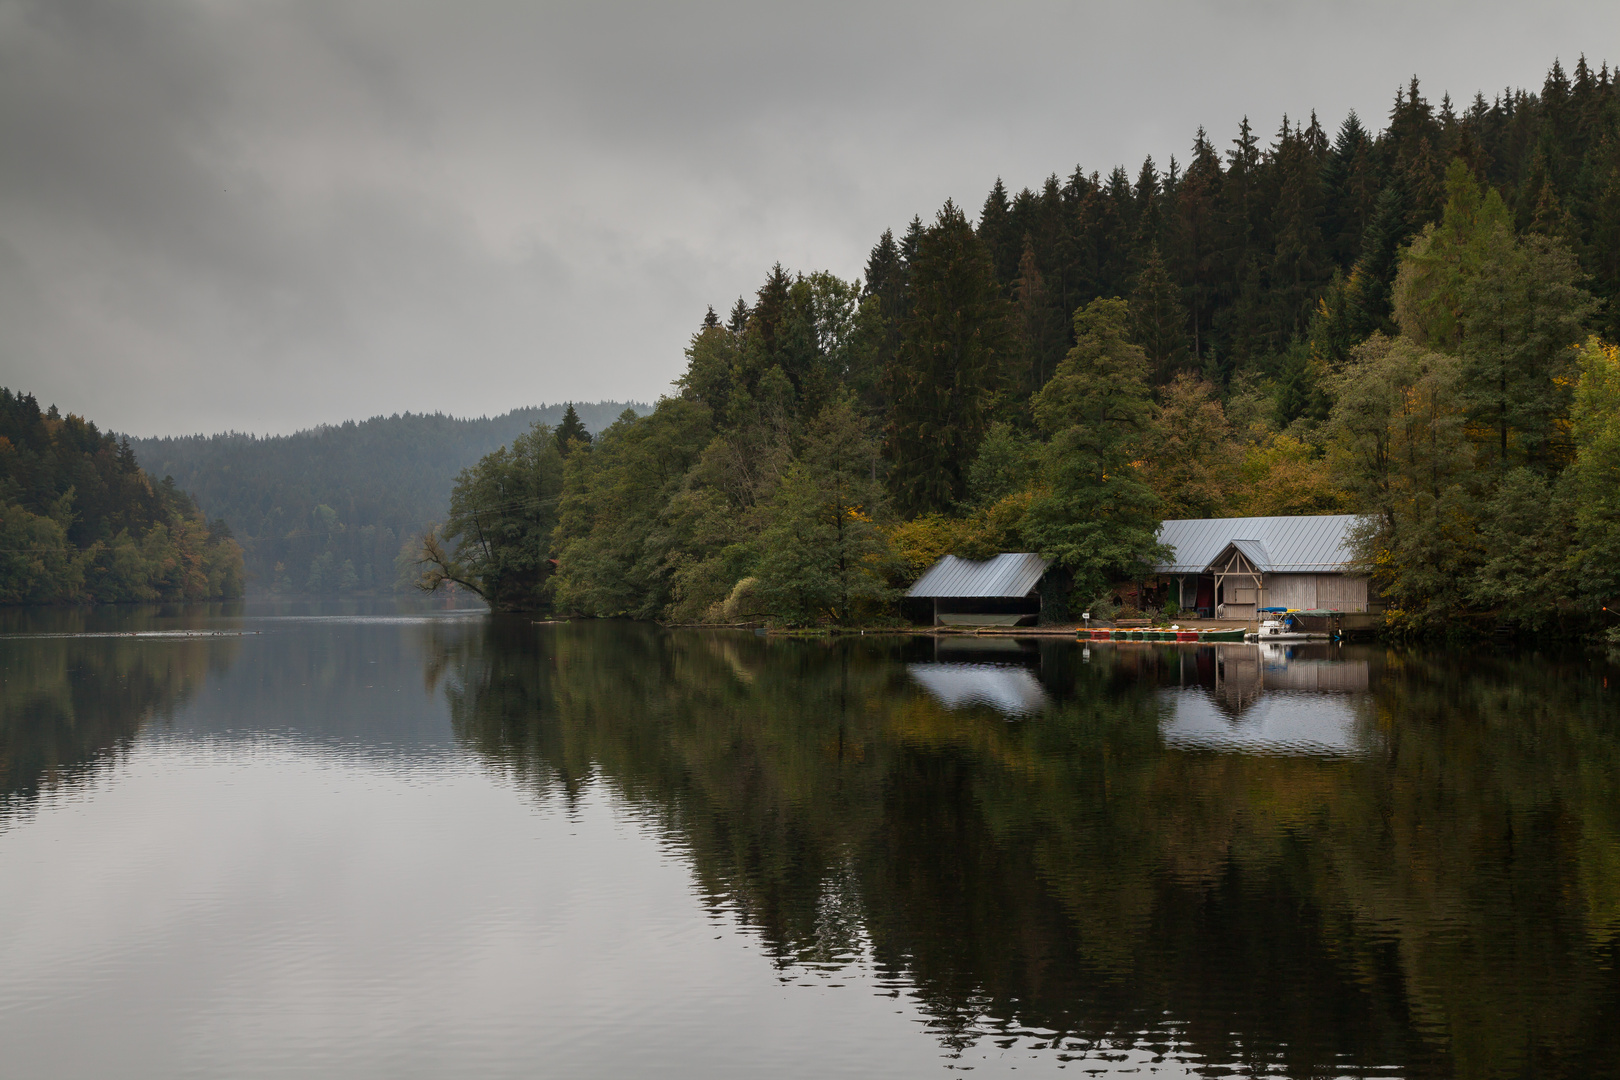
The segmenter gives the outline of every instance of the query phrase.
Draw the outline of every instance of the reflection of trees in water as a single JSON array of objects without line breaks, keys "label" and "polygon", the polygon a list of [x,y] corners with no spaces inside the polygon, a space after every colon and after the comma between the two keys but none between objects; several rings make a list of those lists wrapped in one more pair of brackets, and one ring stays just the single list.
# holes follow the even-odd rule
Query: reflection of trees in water
[{"label": "reflection of trees in water", "polygon": [[1374,754],[1345,758],[1263,756],[1168,749],[1159,737],[1163,687],[1185,684],[1187,666],[1178,650],[1094,650],[1088,663],[1067,642],[1042,645],[1038,668],[1054,706],[1041,718],[1011,721],[986,710],[946,710],[906,679],[905,662],[933,661],[932,646],[889,639],[789,642],[608,623],[549,628],[501,624],[442,649],[457,735],[503,769],[572,796],[593,776],[654,818],[689,855],[702,893],[753,925],[781,965],[837,964],[864,950],[881,977],[912,986],[946,1047],[1038,1029],[1051,1047],[1088,1045],[1148,1030],[1167,1047],[1166,1015],[1182,1024],[1174,1038],[1196,1054],[1315,1075],[1395,1062],[1420,1073],[1577,1075],[1611,1059],[1620,1012],[1614,957],[1620,914],[1620,714],[1587,667],[1535,658],[1474,660],[1362,650],[1379,737]]},{"label": "reflection of trees in water", "polygon": [[84,767],[125,751],[145,723],[153,717],[168,717],[201,686],[210,673],[228,668],[241,643],[235,640],[102,638],[16,638],[0,640],[0,798],[32,799],[42,790],[76,777]]}]

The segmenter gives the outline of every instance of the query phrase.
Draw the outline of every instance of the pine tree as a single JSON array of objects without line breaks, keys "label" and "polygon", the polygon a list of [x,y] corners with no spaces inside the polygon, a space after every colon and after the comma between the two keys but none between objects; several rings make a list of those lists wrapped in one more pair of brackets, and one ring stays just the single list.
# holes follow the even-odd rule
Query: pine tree
[{"label": "pine tree", "polygon": [[1439,217],[1446,198],[1443,165],[1429,138],[1420,138],[1412,156],[1403,165],[1402,176],[1407,216],[1407,229],[1412,234]]},{"label": "pine tree", "polygon": [[763,362],[767,365],[774,362],[781,344],[779,338],[788,320],[792,280],[779,262],[774,264],[765,282],[758,291],[749,321],[749,335],[757,338],[757,342],[764,355]]},{"label": "pine tree", "polygon": [[1148,156],[1143,162],[1133,189],[1136,218],[1132,239],[1133,254],[1139,264],[1149,250],[1157,247],[1161,241],[1164,228],[1164,186],[1152,157]]},{"label": "pine tree", "polygon": [[1303,333],[1322,282],[1329,274],[1330,256],[1321,228],[1323,213],[1323,189],[1320,179],[1322,170],[1313,147],[1320,139],[1319,128],[1315,135],[1297,130],[1291,135],[1284,129],[1273,155],[1271,171],[1275,185],[1272,196],[1272,254],[1267,272],[1269,309],[1268,328],[1272,348]]},{"label": "pine tree", "polygon": [[1347,278],[1337,268],[1319,300],[1308,326],[1307,337],[1312,355],[1322,361],[1330,372],[1336,372],[1349,357],[1350,351],[1360,340],[1351,327]]},{"label": "pine tree", "polygon": [[1027,401],[1050,379],[1067,348],[1067,335],[1063,319],[1047,290],[1038,263],[1032,238],[1027,236],[1013,291],[1014,312],[1021,356],[1018,377],[1023,381],[1014,383],[1021,405],[1020,415],[1027,419]]},{"label": "pine tree", "polygon": [[1134,242],[1136,218],[1136,202],[1129,176],[1122,167],[1117,167],[1110,173],[1104,188],[1091,203],[1094,213],[1090,216],[1087,240],[1092,262],[1091,280],[1094,295],[1119,296],[1128,291],[1136,257]]},{"label": "pine tree", "polygon": [[1414,74],[1404,91],[1398,88],[1390,114],[1389,125],[1381,142],[1391,172],[1404,171],[1408,163],[1417,155],[1420,142],[1426,140],[1433,146],[1439,139],[1441,132],[1428,102],[1421,95],[1419,81]]},{"label": "pine tree", "polygon": [[877,297],[887,318],[897,321],[904,316],[907,275],[907,263],[890,229],[885,231],[871,251],[865,269],[863,296]]},{"label": "pine tree", "polygon": [[[572,403],[569,402],[562,420],[554,432],[555,443],[561,456],[566,458],[577,444],[590,444],[591,436],[580,419]],[[718,327],[718,319],[713,323],[706,323],[706,327]],[[713,315],[712,307],[709,314]]]},{"label": "pine tree", "polygon": [[1218,301],[1219,285],[1219,230],[1217,200],[1222,178],[1220,161],[1201,127],[1197,133],[1186,174],[1178,189],[1174,230],[1174,250],[1167,258],[1174,277],[1186,287],[1185,294],[1190,309],[1193,357],[1203,358]]},{"label": "pine tree", "polygon": [[1186,360],[1188,314],[1180,303],[1179,290],[1170,276],[1156,244],[1150,249],[1131,295],[1130,306],[1135,341],[1144,349],[1149,362],[1152,380],[1156,384],[1167,381],[1176,368]]},{"label": "pine tree", "polygon": [[1376,332],[1393,332],[1390,297],[1400,250],[1408,236],[1403,185],[1392,180],[1379,194],[1370,223],[1362,240],[1361,251],[1346,283],[1345,302],[1349,332],[1358,341]]},{"label": "pine tree", "polygon": [[1608,298],[1600,314],[1602,327],[1607,340],[1620,340],[1620,159],[1608,173],[1589,211],[1591,225],[1583,263],[1592,275],[1594,288],[1598,295]]},{"label": "pine tree", "polygon": [[1269,253],[1264,192],[1263,161],[1256,138],[1246,116],[1227,156],[1227,167],[1219,196],[1219,272],[1225,287],[1220,290],[1223,311],[1212,327],[1222,338],[1224,363],[1211,371],[1217,383],[1224,386],[1239,363],[1255,353],[1266,351],[1264,341],[1265,303],[1264,273]]},{"label": "pine tree", "polygon": [[887,376],[891,406],[887,432],[891,483],[898,505],[909,514],[949,509],[965,495],[965,473],[991,418],[991,408],[1004,383],[1014,348],[1007,303],[996,282],[990,256],[959,209],[948,201],[933,225],[919,235],[915,259],[910,262],[912,307],[903,325],[899,353]]},{"label": "pine tree", "polygon": [[862,344],[866,351],[866,370],[871,377],[862,394],[863,400],[870,406],[882,408],[886,403],[889,381],[886,377],[898,354],[901,337],[900,329],[909,309],[908,264],[890,229],[885,231],[871,251],[866,265],[860,313],[863,331]]},{"label": "pine tree", "polygon": [[914,215],[899,243],[899,249],[902,261],[908,268],[915,262],[925,229],[919,216]]},{"label": "pine tree", "polygon": [[987,198],[981,211],[978,235],[991,254],[997,279],[1005,287],[1009,288],[1017,272],[1020,252],[1019,237],[1013,230],[1010,218],[1010,204],[1002,180],[998,177]]}]

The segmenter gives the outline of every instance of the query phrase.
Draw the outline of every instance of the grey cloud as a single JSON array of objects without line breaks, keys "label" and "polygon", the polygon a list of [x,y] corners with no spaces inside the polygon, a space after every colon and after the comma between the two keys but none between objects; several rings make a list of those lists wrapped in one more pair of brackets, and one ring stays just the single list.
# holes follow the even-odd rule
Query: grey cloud
[{"label": "grey cloud", "polygon": [[545,399],[656,396],[680,370],[682,347],[707,302],[721,307],[756,287],[770,263],[856,275],[876,234],[952,197],[973,208],[998,174],[1016,188],[1053,173],[1183,155],[1200,123],[1223,146],[1245,113],[1262,133],[1315,107],[1333,124],[1351,107],[1378,121],[1399,84],[1416,71],[1430,95],[1538,82],[1553,56],[1599,55],[1620,29],[1620,12],[1601,2],[1544,7],[1526,24],[1520,4],[1451,4],[443,4],[317,0],[240,4],[0,0],[0,380],[135,434],[237,428],[276,430],[406,408],[482,413]]}]

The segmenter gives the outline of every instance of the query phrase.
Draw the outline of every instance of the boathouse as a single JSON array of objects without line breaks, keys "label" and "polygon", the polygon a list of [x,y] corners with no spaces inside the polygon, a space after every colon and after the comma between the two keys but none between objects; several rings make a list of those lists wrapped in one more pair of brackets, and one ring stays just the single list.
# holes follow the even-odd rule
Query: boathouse
[{"label": "boathouse", "polygon": [[933,625],[1012,626],[1038,622],[1042,609],[1040,584],[1048,569],[1048,561],[1033,553],[1003,553],[986,560],[970,560],[951,555],[944,556],[925,572],[906,594],[909,600],[931,601]]},{"label": "boathouse", "polygon": [[1380,609],[1368,586],[1368,580],[1354,565],[1353,536],[1363,519],[1356,515],[1311,516],[1164,520],[1157,538],[1172,551],[1168,559],[1153,568],[1165,586],[1165,598],[1205,617],[1251,620],[1264,608],[1366,612]]}]

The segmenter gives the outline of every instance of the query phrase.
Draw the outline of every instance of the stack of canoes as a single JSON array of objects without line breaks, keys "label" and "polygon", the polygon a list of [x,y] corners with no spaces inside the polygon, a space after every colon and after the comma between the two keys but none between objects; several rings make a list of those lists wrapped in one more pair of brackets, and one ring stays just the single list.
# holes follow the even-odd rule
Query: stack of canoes
[{"label": "stack of canoes", "polygon": [[1245,628],[1233,628],[1209,629],[1185,628],[1157,629],[1121,629],[1113,628],[1083,629],[1078,632],[1080,640],[1113,641],[1145,641],[1190,643],[1241,642],[1245,640]]}]

